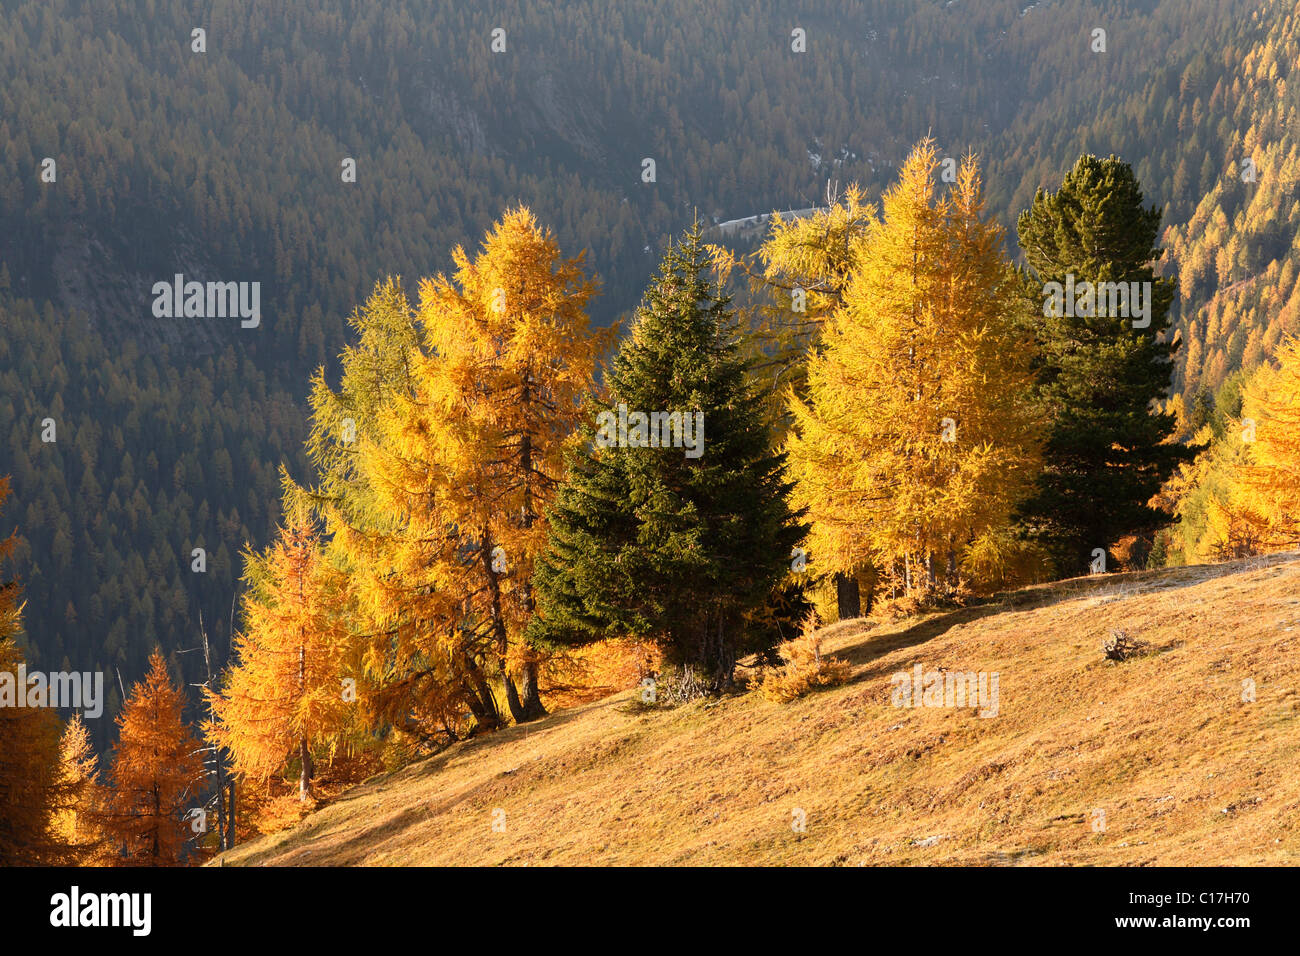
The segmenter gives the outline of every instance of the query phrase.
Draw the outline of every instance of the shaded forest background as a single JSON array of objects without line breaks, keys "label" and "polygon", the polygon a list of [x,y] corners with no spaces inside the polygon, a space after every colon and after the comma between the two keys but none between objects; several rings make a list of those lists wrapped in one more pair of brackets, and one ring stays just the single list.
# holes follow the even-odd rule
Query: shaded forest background
[{"label": "shaded forest background", "polygon": [[[140,680],[156,643],[188,681],[200,680],[199,615],[224,662],[243,545],[265,546],[279,513],[278,462],[304,472],[305,382],[345,344],[345,318],[383,275],[423,276],[448,268],[451,247],[474,241],[509,203],[526,202],[572,255],[583,248],[604,286],[591,314],[605,324],[632,308],[668,237],[698,213],[708,222],[823,203],[827,181],[858,181],[873,195],[893,178],[910,145],[930,132],[946,155],[980,154],[992,212],[1006,225],[1083,152],[1123,156],[1169,223],[1167,270],[1181,281],[1174,321],[1184,336],[1174,388],[1204,402],[1242,366],[1256,365],[1297,318],[1297,92],[1285,80],[1300,56],[1295,2],[1152,0],[1146,2],[875,0],[861,4],[661,0],[511,4],[221,2],[54,2],[9,4],[0,54],[0,472],[14,475],[3,531],[17,525],[28,664],[32,669],[105,670],[109,718],[120,708],[116,683]],[[180,272],[188,279],[262,282],[262,325],[242,330],[237,320],[154,319],[151,286]],[[791,52],[790,30],[806,29],[808,53]],[[110,742],[107,718],[90,727],[100,750]],[[207,572],[191,572],[192,548],[206,548]],[[57,183],[40,181],[43,158],[57,160]],[[1090,31],[1107,30],[1107,52],[1091,52]],[[357,182],[340,181],[343,158],[357,160]],[[193,28],[206,29],[206,53],[191,52]],[[41,421],[55,419],[58,441],[41,442]],[[1240,160],[1256,163],[1258,183],[1242,182]],[[506,52],[489,49],[495,27],[506,29]],[[643,158],[655,159],[656,182],[641,182]]]}]

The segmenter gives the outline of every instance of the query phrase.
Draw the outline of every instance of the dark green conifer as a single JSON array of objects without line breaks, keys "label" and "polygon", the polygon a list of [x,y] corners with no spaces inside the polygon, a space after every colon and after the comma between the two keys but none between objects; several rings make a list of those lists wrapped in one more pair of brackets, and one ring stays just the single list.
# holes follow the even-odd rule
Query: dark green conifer
[{"label": "dark green conifer", "polygon": [[[1062,575],[1085,573],[1095,548],[1108,548],[1126,534],[1147,535],[1171,519],[1147,504],[1188,453],[1181,445],[1165,443],[1176,427],[1173,415],[1152,412],[1153,403],[1167,396],[1175,346],[1166,340],[1174,282],[1155,278],[1153,264],[1162,254],[1156,245],[1161,215],[1155,207],[1143,207],[1141,190],[1129,166],[1116,157],[1082,156],[1054,194],[1040,190],[1018,221],[1019,240],[1029,266],[1032,294],[1039,298],[1037,331],[1042,357],[1037,396],[1050,413],[1043,471],[1034,494],[1019,509],[1026,530],[1050,550]],[[1101,283],[1149,283],[1148,318],[1117,314],[1109,295],[1076,302],[1069,289],[1085,289],[1085,281],[1097,289]],[[1065,288],[1054,309],[1044,308],[1051,282]]]},{"label": "dark green conifer", "polygon": [[[792,550],[805,531],[789,504],[784,455],[772,451],[770,430],[739,351],[736,326],[728,301],[706,278],[707,259],[698,222],[678,244],[671,244],[614,362],[609,380],[609,406],[588,425],[585,444],[571,456],[569,477],[550,513],[550,545],[535,575],[539,612],[529,633],[536,640],[575,645],[607,637],[637,635],[660,642],[678,664],[695,669],[711,690],[729,684],[737,658],[772,642],[773,629],[758,624],[790,570]],[[693,425],[703,422],[702,435],[684,429],[677,447],[643,447],[637,414],[678,413]],[[620,434],[619,420],[627,420],[626,434]]]}]

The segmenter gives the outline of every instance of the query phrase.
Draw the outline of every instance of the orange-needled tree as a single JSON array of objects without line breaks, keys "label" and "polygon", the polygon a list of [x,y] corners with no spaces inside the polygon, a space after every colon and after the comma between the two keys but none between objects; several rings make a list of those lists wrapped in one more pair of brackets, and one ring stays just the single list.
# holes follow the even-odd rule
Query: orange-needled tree
[{"label": "orange-needled tree", "polygon": [[105,831],[119,848],[122,864],[145,866],[180,865],[191,830],[185,819],[198,800],[197,790],[203,773],[199,742],[183,719],[184,698],[181,689],[172,683],[162,653],[156,648],[150,658],[150,668],[144,679],[133,686],[118,717],[119,741],[112,755],[110,811],[105,816]]},{"label": "orange-needled tree", "polygon": [[235,771],[264,782],[296,756],[299,761],[299,799],[309,799],[316,755],[324,751],[332,755],[350,717],[352,700],[344,686],[349,634],[343,614],[347,579],[325,560],[318,526],[303,505],[290,503],[277,539],[263,554],[245,555],[244,627],[234,641],[234,664],[222,689],[207,692],[214,719],[204,726],[208,737],[218,746],[229,749]]},{"label": "orange-needled tree", "polygon": [[[15,639],[21,630],[21,608],[17,581],[0,581],[0,682],[5,682],[0,688],[0,866],[41,864],[55,860],[56,838],[52,828],[52,813],[57,801],[58,782],[59,726],[55,712],[45,707],[18,707],[16,695],[27,692],[18,680],[23,654]],[[17,542],[16,531],[0,541],[0,562],[7,562]],[[0,507],[9,496],[9,479],[0,477]]]}]

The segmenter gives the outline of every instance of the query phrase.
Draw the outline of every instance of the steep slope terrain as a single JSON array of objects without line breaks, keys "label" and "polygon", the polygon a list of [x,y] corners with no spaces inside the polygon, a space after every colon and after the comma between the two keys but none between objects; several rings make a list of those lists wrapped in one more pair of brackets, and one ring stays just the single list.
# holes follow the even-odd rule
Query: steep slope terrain
[{"label": "steep slope terrain", "polygon": [[[238,847],[219,861],[227,865],[536,864],[1028,864],[1293,864],[1300,861],[1300,782],[1293,771],[1300,749],[1300,556],[1292,554],[1240,563],[1074,580],[1017,592],[991,603],[894,623],[844,622],[825,630],[826,647],[853,663],[851,682],[782,706],[751,693],[674,709],[642,709],[633,691],[466,743],[392,774],[376,777],[284,832]],[[894,707],[892,674],[923,670],[982,671],[1000,678],[996,716],[982,717],[971,709]],[[1100,645],[1117,629],[1146,646],[1124,662],[1107,661]]]},{"label": "steep slope terrain", "polygon": [[[1166,240],[1169,247],[1169,272],[1179,280],[1181,333],[1186,343],[1178,363],[1181,389],[1190,397],[1201,388],[1213,393],[1235,369],[1253,369],[1274,353],[1281,339],[1300,330],[1300,96],[1300,85],[1290,82],[1300,53],[1300,9],[1294,3],[1274,5],[1254,18],[1267,32],[1241,54],[1239,63],[1193,100],[1192,113],[1223,114],[1221,126],[1232,131],[1226,151],[1217,157],[1216,177],[1187,222],[1171,224]],[[1175,190],[1188,180],[1188,157],[1181,160],[1172,180]]]},{"label": "steep slope terrain", "polygon": [[[1297,0],[1042,0],[807,2],[794,14],[778,0],[671,0],[456,3],[323,1],[310,7],[263,0],[218,0],[201,11],[133,0],[27,0],[10,5],[0,42],[0,278],[0,475],[12,474],[14,495],[0,519],[22,535],[14,570],[24,585],[28,661],[36,667],[120,672],[126,686],[140,677],[156,642],[188,684],[202,679],[197,633],[201,615],[220,667],[227,652],[243,546],[263,546],[278,514],[277,466],[304,478],[302,398],[312,370],[338,356],[347,315],[385,274],[402,275],[413,294],[419,277],[447,267],[455,244],[473,245],[507,205],[524,200],[603,281],[592,317],[607,322],[635,305],[665,237],[698,215],[721,220],[824,202],[827,185],[859,181],[874,197],[918,138],[933,133],[946,155],[981,154],[992,212],[1009,228],[1039,187],[1053,187],[1082,151],[1123,155],[1172,227],[1170,271],[1180,273],[1186,388],[1214,387],[1240,363],[1255,364],[1296,321],[1295,90],[1287,85],[1296,50]],[[155,317],[152,287],[180,273],[190,280],[259,282],[261,321],[255,329],[224,319]],[[120,701],[110,685],[107,715],[92,731],[104,751]],[[1236,164],[1249,153],[1259,169],[1256,184],[1243,184]],[[206,549],[207,571],[192,572],[194,548]],[[58,423],[58,444],[42,440],[47,418]]]}]

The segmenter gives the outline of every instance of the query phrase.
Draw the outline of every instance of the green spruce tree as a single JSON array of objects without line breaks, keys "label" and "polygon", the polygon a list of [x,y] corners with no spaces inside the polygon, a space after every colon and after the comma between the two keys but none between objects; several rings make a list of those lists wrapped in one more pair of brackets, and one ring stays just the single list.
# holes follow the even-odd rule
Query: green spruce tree
[{"label": "green spruce tree", "polygon": [[[737,328],[728,300],[706,278],[707,258],[698,222],[677,245],[672,244],[614,361],[609,380],[609,405],[589,423],[569,461],[569,477],[551,510],[549,548],[535,570],[538,613],[529,629],[532,639],[557,644],[579,644],[614,636],[640,636],[660,643],[673,661],[694,671],[712,692],[730,684],[738,656],[766,649],[779,630],[769,626],[773,607],[802,606],[785,592],[792,551],[806,530],[789,504],[784,455],[772,451],[772,434],[739,348]],[[679,441],[672,441],[674,415],[680,415]]]},{"label": "green spruce tree", "polygon": [[[1175,345],[1167,341],[1174,282],[1155,278],[1153,264],[1163,252],[1156,245],[1161,215],[1155,207],[1143,207],[1141,190],[1129,166],[1114,156],[1104,159],[1083,155],[1054,194],[1040,190],[1018,221],[1019,240],[1028,264],[1027,288],[1037,305],[1036,333],[1042,350],[1036,395],[1050,418],[1042,474],[1033,495],[1019,508],[1024,528],[1050,551],[1062,576],[1087,572],[1096,549],[1107,549],[1125,534],[1147,536],[1171,519],[1147,503],[1189,454],[1181,445],[1165,443],[1177,427],[1173,415],[1153,412],[1153,403],[1168,394]],[[1135,283],[1146,299],[1123,306],[1122,292],[1103,283]]]}]

